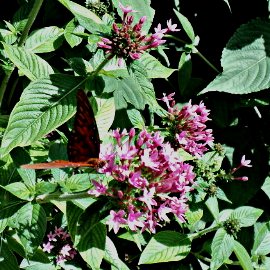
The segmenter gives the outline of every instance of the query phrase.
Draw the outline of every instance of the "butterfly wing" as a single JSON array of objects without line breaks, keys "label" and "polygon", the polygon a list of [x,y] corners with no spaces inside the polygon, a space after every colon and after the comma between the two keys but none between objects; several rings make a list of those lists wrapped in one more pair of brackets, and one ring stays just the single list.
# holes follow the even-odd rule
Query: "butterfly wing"
[{"label": "butterfly wing", "polygon": [[74,127],[69,138],[68,145],[68,153],[69,161],[76,162],[88,162],[89,159],[98,158],[100,150],[100,140],[98,131],[93,111],[91,107],[87,96],[83,90],[79,90],[77,94],[77,111],[75,116]]},{"label": "butterfly wing", "polygon": [[79,90],[77,94],[77,110],[75,115],[74,126],[68,141],[68,153],[69,161],[63,160],[58,160],[46,163],[26,164],[20,167],[27,169],[42,169],[59,168],[74,167],[72,168],[81,167],[100,167],[104,165],[103,161],[99,160],[100,144],[100,140],[98,131],[92,108],[90,104],[87,96],[83,90]]}]

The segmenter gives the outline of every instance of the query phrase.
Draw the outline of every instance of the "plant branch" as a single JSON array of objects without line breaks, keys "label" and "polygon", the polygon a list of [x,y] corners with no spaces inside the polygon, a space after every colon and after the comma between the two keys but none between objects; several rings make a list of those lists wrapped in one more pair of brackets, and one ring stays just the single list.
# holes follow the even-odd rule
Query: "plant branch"
[{"label": "plant branch", "polygon": [[70,194],[64,194],[60,193],[56,192],[58,193],[44,194],[40,195],[36,197],[36,202],[40,204],[45,203],[47,203],[53,200],[56,201],[71,201],[71,200],[87,198],[92,197],[87,192],[83,192]]}]

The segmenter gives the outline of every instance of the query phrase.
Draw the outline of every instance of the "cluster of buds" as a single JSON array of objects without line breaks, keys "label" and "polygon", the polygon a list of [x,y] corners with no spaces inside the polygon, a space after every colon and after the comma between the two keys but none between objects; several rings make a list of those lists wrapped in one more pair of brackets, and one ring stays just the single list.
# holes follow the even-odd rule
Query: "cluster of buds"
[{"label": "cluster of buds", "polygon": [[160,23],[155,29],[155,33],[151,35],[147,35],[142,32],[142,27],[146,20],[146,16],[141,17],[138,23],[132,26],[134,18],[133,16],[128,16],[128,14],[132,12],[137,12],[129,6],[125,7],[120,3],[120,7],[123,12],[122,22],[120,26],[114,22],[112,26],[112,31],[110,36],[104,37],[97,43],[98,47],[104,49],[105,53],[117,56],[119,60],[119,65],[121,65],[123,59],[127,60],[130,59],[134,60],[140,58],[142,53],[147,50],[154,48],[166,42],[166,41],[162,39],[167,32],[179,31],[176,24],[172,24],[171,20],[167,20],[167,28],[162,29]]},{"label": "cluster of buds", "polygon": [[59,227],[59,228],[55,227],[54,233],[50,231],[47,235],[47,242],[43,244],[43,251],[48,253],[51,254],[55,261],[58,265],[65,261],[73,259],[77,253],[75,249],[74,249],[71,241],[70,236],[63,228]]},{"label": "cluster of buds", "polygon": [[193,105],[192,106],[191,101],[180,109],[176,106],[173,97],[174,93],[167,96],[165,95],[161,99],[166,103],[169,114],[166,120],[166,124],[168,125],[169,134],[169,140],[176,149],[181,147],[182,148],[193,156],[200,157],[208,150],[208,146],[212,144],[214,140],[211,129],[206,129],[206,123],[209,119],[209,112],[203,102]]},{"label": "cluster of buds", "polygon": [[170,143],[166,142],[159,132],[149,132],[142,130],[136,137],[134,128],[129,131],[130,132],[115,130],[112,135],[115,141],[112,143],[102,145],[101,154],[101,158],[108,162],[100,171],[108,176],[112,179],[108,186],[93,180],[94,189],[89,191],[89,194],[97,196],[103,195],[111,197],[117,206],[117,211],[111,210],[111,219],[108,221],[109,229],[113,229],[116,234],[120,227],[127,226],[134,231],[138,229],[145,230],[155,233],[157,226],[162,226],[171,220],[167,215],[175,216],[181,222],[185,222],[184,215],[188,209],[187,200],[187,194],[192,188],[193,181],[195,177],[192,166],[184,162],[178,152],[171,147]]}]

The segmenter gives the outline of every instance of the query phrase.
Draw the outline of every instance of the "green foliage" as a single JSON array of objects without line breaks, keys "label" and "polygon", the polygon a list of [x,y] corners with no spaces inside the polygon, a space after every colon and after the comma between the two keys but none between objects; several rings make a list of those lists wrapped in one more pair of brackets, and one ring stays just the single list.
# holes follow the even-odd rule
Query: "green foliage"
[{"label": "green foliage", "polygon": [[[83,270],[88,269],[216,269],[270,269],[270,226],[268,205],[270,197],[269,158],[270,141],[269,130],[270,105],[269,92],[269,55],[270,49],[269,24],[269,1],[258,11],[252,6],[249,20],[237,13],[236,4],[217,0],[213,7],[206,3],[190,3],[186,0],[166,2],[146,0],[80,1],[75,0],[37,1],[17,1],[12,8],[2,6],[0,27],[0,143],[0,269],[52,270],[61,269]],[[137,131],[146,129],[161,133],[169,141],[170,130],[166,129],[167,106],[159,100],[175,91],[175,102],[181,107],[192,99],[192,105],[203,101],[210,110],[211,122],[209,126],[219,144],[211,145],[211,149],[198,158],[181,148],[176,152],[182,161],[191,164],[196,176],[194,185],[188,195],[186,212],[181,219],[168,212],[163,215],[155,233],[142,229],[133,231],[125,224],[116,234],[107,227],[111,209],[121,209],[121,205],[114,204],[106,195],[97,197],[88,193],[96,185],[105,183],[114,188],[111,197],[122,197],[125,204],[125,194],[121,194],[121,182],[117,187],[108,175],[99,173],[98,168],[55,168],[43,170],[21,169],[21,164],[68,159],[68,139],[72,128],[77,107],[76,96],[78,89],[82,89],[88,94],[102,143],[112,140],[110,131],[119,128],[129,131],[132,126]],[[123,16],[119,3],[135,10],[132,14],[134,23],[138,23],[142,16],[148,17],[142,27],[144,35],[161,34],[156,27],[161,22],[161,29],[170,18],[180,31],[165,34],[166,43],[151,48],[140,55],[139,59],[121,59],[102,50],[98,45],[101,39],[111,35],[113,22],[120,27]],[[66,228],[77,253],[70,260],[57,264],[55,254],[47,252],[44,247],[48,241],[48,234],[57,228]],[[242,168],[238,172],[239,167],[250,167],[239,163],[243,154],[251,160],[252,168]],[[219,24],[220,20],[226,23],[224,30]],[[167,201],[164,195],[158,203]],[[139,193],[133,197],[139,201]],[[236,23],[236,16],[242,23]],[[222,69],[219,73],[219,61]],[[171,223],[166,223],[166,216]]]}]

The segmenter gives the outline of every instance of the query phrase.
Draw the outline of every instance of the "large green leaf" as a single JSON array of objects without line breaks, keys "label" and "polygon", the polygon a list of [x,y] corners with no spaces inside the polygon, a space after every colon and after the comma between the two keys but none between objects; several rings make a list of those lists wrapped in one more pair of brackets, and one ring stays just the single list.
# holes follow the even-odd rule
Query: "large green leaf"
[{"label": "large green leaf", "polygon": [[81,26],[76,23],[75,19],[72,19],[66,26],[64,35],[66,40],[72,48],[78,45],[82,42],[83,39],[75,34],[78,33],[83,33],[84,31],[84,27]]},{"label": "large green leaf", "polygon": [[266,194],[270,200],[270,177],[267,177],[264,182],[263,186],[261,188]]},{"label": "large green leaf", "polygon": [[105,260],[111,264],[113,269],[129,270],[129,268],[122,262],[118,256],[118,254],[115,246],[111,239],[108,237],[106,237],[105,252],[104,256],[104,260]]},{"label": "large green leaf", "polygon": [[252,250],[252,255],[258,256],[262,256],[266,255],[270,253],[270,228],[269,223],[264,223],[260,228],[258,232],[255,231],[254,244]]},{"label": "large green leaf", "polygon": [[25,184],[21,182],[15,182],[6,186],[2,186],[4,189],[11,193],[15,196],[23,200],[31,200],[31,194],[29,190]]},{"label": "large green leaf", "polygon": [[[147,71],[142,64],[138,61],[134,61],[131,66],[129,72],[131,76],[134,80],[138,86],[138,89],[135,90],[140,92],[137,93],[135,92],[136,95],[142,95],[144,100],[144,103],[149,105],[155,112],[159,110],[159,106],[156,100],[155,93],[153,85],[147,77]],[[134,106],[138,109],[140,109],[140,107],[139,107]]]},{"label": "large green leaf", "polygon": [[269,75],[270,67],[270,60],[269,56],[270,48],[270,21],[266,20],[256,19],[240,27],[230,40],[223,51],[221,62],[224,71],[218,76],[200,92],[200,94],[212,91],[225,92],[233,94],[246,94],[256,92],[270,87],[270,79]]},{"label": "large green leaf", "polygon": [[119,80],[118,88],[114,91],[114,97],[116,109],[118,110],[127,108],[127,103],[128,103],[132,104],[135,108],[139,109],[143,109],[145,105],[145,100],[140,88],[140,87],[133,78],[129,77],[128,78],[124,78],[121,80]]},{"label": "large green leaf", "polygon": [[252,262],[250,257],[247,251],[244,246],[237,241],[234,241],[234,252],[238,259],[243,270],[253,270]]},{"label": "large green leaf", "polygon": [[76,101],[74,89],[78,87],[81,84],[82,78],[59,74],[58,74],[56,75],[52,75],[48,78],[37,80],[29,84],[23,93],[20,100],[16,105],[11,113],[9,123],[4,135],[2,142],[1,150],[0,154],[5,155],[9,153],[9,151],[18,146],[24,146],[29,145],[41,138],[65,122],[73,116],[76,110]]},{"label": "large green leaf", "polygon": [[139,264],[148,264],[173,261],[178,261],[183,259],[187,256],[189,252],[191,247],[191,243],[189,238],[185,235],[177,232],[171,231],[162,231],[153,236],[144,250],[141,255],[139,262]]},{"label": "large green leaf", "polygon": [[236,219],[239,221],[239,225],[242,227],[246,227],[254,225],[254,224],[261,215],[263,212],[263,210],[249,206],[243,206],[239,207],[232,211],[231,218]]},{"label": "large green leaf", "polygon": [[19,268],[16,257],[15,256],[11,251],[6,243],[6,242],[1,239],[1,243],[0,260],[0,269],[15,270],[19,270]]},{"label": "large green leaf", "polygon": [[214,270],[219,268],[229,257],[233,251],[234,247],[234,237],[226,233],[226,232],[223,228],[219,229],[218,229],[213,239],[213,241],[211,247],[212,253],[211,251],[212,257],[211,262],[210,269]]},{"label": "large green leaf", "polygon": [[34,253],[41,243],[44,237],[46,229],[46,224],[47,220],[45,212],[41,205],[37,204],[28,203],[22,207],[18,212],[16,219],[17,225],[18,235],[21,240],[22,244],[24,247],[26,254],[33,255]]},{"label": "large green leaf", "polygon": [[138,61],[141,63],[146,71],[148,79],[149,78],[168,78],[173,72],[177,70],[177,69],[168,68],[160,63],[156,58],[147,53],[144,53]]},{"label": "large green leaf", "polygon": [[92,268],[93,269],[100,269],[100,265],[102,260],[104,256],[105,243],[106,235],[106,227],[103,223],[98,223],[93,226],[89,226],[88,230],[84,231],[82,235],[81,236],[81,240],[77,246],[78,247],[76,247],[82,257]]},{"label": "large green leaf", "polygon": [[56,26],[49,26],[51,27],[47,27],[39,29],[31,34],[27,39],[25,43],[25,48],[33,52],[34,53],[45,53],[53,51],[57,49],[61,44],[63,40],[62,35],[63,37],[64,30]]},{"label": "large green leaf", "polygon": [[154,16],[155,10],[150,6],[151,2],[151,0],[142,0],[138,1],[128,0],[120,0],[122,1],[117,0],[113,0],[112,2],[117,9],[119,15],[122,19],[123,13],[119,6],[119,3],[120,1],[123,6],[131,6],[133,10],[137,11],[132,13],[132,15],[133,17],[134,15],[134,23],[137,23],[142,16],[146,16],[148,18],[147,19],[143,26],[143,30],[146,32],[148,32],[152,24]]},{"label": "large green leaf", "polygon": [[39,78],[48,76],[54,72],[52,68],[46,61],[29,50],[23,48],[10,45],[3,43],[4,48],[6,53],[8,57],[14,64],[19,70],[21,72],[31,80],[35,80]]},{"label": "large green leaf", "polygon": [[115,112],[115,108],[114,97],[106,99],[102,98],[95,98],[97,103],[98,109],[98,111],[95,117],[99,133],[101,140],[107,135],[108,131],[112,124],[114,120]]},{"label": "large green leaf", "polygon": [[68,0],[57,0],[61,3],[69,10],[70,10],[75,17],[78,21],[81,26],[85,27],[88,31],[92,33],[95,32],[105,32],[109,29],[96,14],[92,12],[83,6],[80,5],[72,1]]},{"label": "large green leaf", "polygon": [[191,24],[187,18],[179,12],[178,11],[174,9],[174,11],[180,22],[184,30],[190,39],[192,43],[195,39],[195,36],[193,28]]}]

